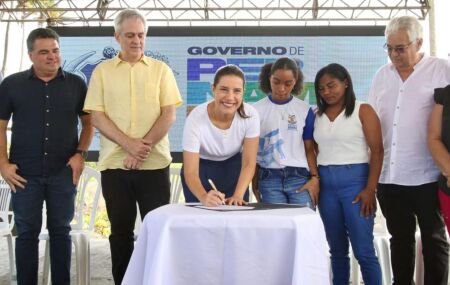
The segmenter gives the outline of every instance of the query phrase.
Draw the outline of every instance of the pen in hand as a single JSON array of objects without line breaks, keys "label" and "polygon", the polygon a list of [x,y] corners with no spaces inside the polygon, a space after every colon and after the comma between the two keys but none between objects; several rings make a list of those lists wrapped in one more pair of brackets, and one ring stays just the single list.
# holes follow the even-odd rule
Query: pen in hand
[{"label": "pen in hand", "polygon": [[[208,179],[209,184],[211,185],[212,189],[220,193],[221,193],[220,190],[219,192],[215,185],[211,179]],[[225,201],[221,199],[222,204],[224,205],[225,203]]]}]

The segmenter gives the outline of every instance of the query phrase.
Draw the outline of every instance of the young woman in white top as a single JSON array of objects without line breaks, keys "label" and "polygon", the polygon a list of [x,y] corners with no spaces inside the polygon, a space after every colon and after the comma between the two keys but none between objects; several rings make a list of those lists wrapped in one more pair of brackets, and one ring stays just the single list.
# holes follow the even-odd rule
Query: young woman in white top
[{"label": "young woman in white top", "polygon": [[314,138],[318,147],[318,160],[320,181],[319,206],[320,215],[323,221],[330,249],[333,275],[333,284],[348,284],[350,272],[349,255],[349,239],[360,266],[365,285],[381,285],[381,270],[373,245],[373,236],[374,216],[376,209],[375,191],[380,173],[383,159],[383,149],[380,122],[375,112],[370,105],[361,103],[356,101],[351,78],[347,70],[339,64],[331,64],[321,69],[317,74],[315,80],[315,87],[318,109],[316,116],[314,130]]},{"label": "young woman in white top", "polygon": [[183,158],[182,181],[186,202],[200,202],[207,206],[215,206],[223,204],[242,205],[248,201],[248,188],[255,170],[259,131],[259,118],[255,109],[250,105],[243,102],[244,88],[245,83],[244,74],[236,65],[226,65],[217,70],[212,87],[212,91],[215,100],[197,106],[189,115],[184,128],[183,139]]},{"label": "young woman in white top", "polygon": [[253,105],[260,115],[260,126],[261,130],[257,160],[258,170],[253,181],[252,187],[256,197],[265,203],[282,203],[297,204],[315,208],[319,190],[319,185],[313,136],[314,113],[308,103],[294,96],[300,94],[303,84],[303,76],[296,62],[289,58],[284,57],[263,66],[260,73],[260,89],[268,95]]}]

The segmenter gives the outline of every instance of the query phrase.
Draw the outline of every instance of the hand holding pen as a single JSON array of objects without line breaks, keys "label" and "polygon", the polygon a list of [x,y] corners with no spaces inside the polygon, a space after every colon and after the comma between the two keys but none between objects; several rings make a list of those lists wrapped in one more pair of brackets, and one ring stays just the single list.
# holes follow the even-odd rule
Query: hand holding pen
[{"label": "hand holding pen", "polygon": [[224,205],[225,203],[225,196],[222,192],[218,191],[217,187],[215,185],[211,179],[208,179],[208,181],[211,186],[213,190],[208,193],[208,194],[210,193],[219,199],[220,203],[216,204],[219,205]]}]

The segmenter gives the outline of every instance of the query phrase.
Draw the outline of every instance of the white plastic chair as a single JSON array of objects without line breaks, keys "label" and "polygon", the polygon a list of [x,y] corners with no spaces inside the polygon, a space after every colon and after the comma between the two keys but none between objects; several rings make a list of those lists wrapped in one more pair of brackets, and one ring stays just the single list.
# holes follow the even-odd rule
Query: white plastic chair
[{"label": "white plastic chair", "polygon": [[[417,230],[415,236],[416,245],[416,249],[415,254],[416,252],[415,267],[415,276],[414,280],[416,285],[423,285],[424,283],[424,268],[423,251],[422,253],[423,247],[423,243],[422,245],[420,230]],[[450,240],[447,230],[446,233],[447,242],[450,242]],[[450,284],[450,280],[449,279],[448,284]]]},{"label": "white plastic chair", "polygon": [[[374,245],[375,251],[379,261],[382,273],[382,285],[388,285],[392,284],[392,277],[390,259],[390,251],[389,240],[390,236],[388,234],[384,235],[376,233],[374,233]],[[358,261],[352,251],[350,256],[351,260],[351,273],[350,278],[351,284],[361,284],[361,280],[362,278]]]},{"label": "white plastic chair", "polygon": [[415,237],[416,245],[416,249],[415,254],[416,252],[415,267],[415,284],[418,285],[423,285],[424,283],[424,266],[422,248],[422,243],[420,233],[420,231],[417,231]]},{"label": "white plastic chair", "polygon": [[359,264],[352,250],[350,246],[350,248],[351,250],[349,254],[350,256],[350,276],[351,284],[355,284],[359,285],[361,281],[361,276]]},{"label": "white plastic chair", "polygon": [[[101,192],[101,186],[100,175],[98,171],[89,167],[85,167],[77,186],[78,193],[76,198],[74,218],[71,224],[72,229],[70,235],[75,248],[76,265],[77,273],[77,285],[86,285],[90,284],[90,238],[94,230],[95,221],[98,203]],[[45,248],[45,253],[43,275],[43,284],[45,285],[49,284],[50,266],[49,237],[48,230],[43,230],[38,239],[46,241]],[[89,224],[86,228],[84,227],[83,216],[84,211],[88,206],[86,200],[88,195],[88,191],[94,193],[93,201],[90,210],[90,219]]]},{"label": "white plastic chair", "polygon": [[392,284],[392,271],[391,266],[390,243],[390,235],[388,234],[383,235],[379,234],[375,234],[374,238],[374,242],[375,248],[378,258],[382,272],[382,285],[388,285]]},{"label": "white plastic chair", "polygon": [[[380,265],[382,273],[382,285],[388,285],[392,284],[392,272],[390,258],[390,236],[387,230],[386,221],[383,215],[382,215],[380,207],[377,200],[377,215],[375,219],[374,234],[374,246]],[[359,265],[352,251],[351,256],[351,284],[360,284],[361,280],[361,274]]]},{"label": "white plastic chair", "polygon": [[391,236],[388,232],[385,217],[381,214],[381,209],[377,200],[377,216],[375,220],[374,235],[374,244],[382,272],[382,285],[388,285],[392,284],[392,270],[391,265],[390,244],[390,240]]},{"label": "white plastic chair", "polygon": [[[137,213],[135,223],[134,232],[133,230],[134,236],[134,241],[137,241],[138,236],[142,222],[142,220],[139,209],[137,209]],[[138,205],[135,206],[138,208]]]},{"label": "white plastic chair", "polygon": [[172,204],[176,204],[180,202],[180,198],[182,193],[182,186],[180,172],[180,168],[170,168],[170,179],[171,185],[170,194],[171,192],[170,203]]},{"label": "white plastic chair", "polygon": [[251,182],[248,188],[249,188],[248,192],[249,190],[249,203],[256,203],[257,201],[257,199],[255,195],[254,194],[252,187],[253,187]]},{"label": "white plastic chair", "polygon": [[10,206],[11,192],[9,185],[2,179],[0,179],[0,237],[4,237],[7,239],[8,247],[9,258],[10,268],[10,282],[15,279],[15,274],[14,276],[15,269],[14,254],[12,236],[12,229],[14,225],[13,213],[9,210]]},{"label": "white plastic chair", "polygon": [[[184,203],[184,195],[182,195],[182,186],[180,172],[181,168],[170,168],[170,180],[171,184],[170,191],[170,204],[175,204],[180,203],[181,196],[183,199],[182,203],[183,201]],[[138,237],[138,235],[142,221],[142,218],[140,214],[139,210],[137,210],[137,214],[135,222],[134,233],[134,240],[136,241]]]}]

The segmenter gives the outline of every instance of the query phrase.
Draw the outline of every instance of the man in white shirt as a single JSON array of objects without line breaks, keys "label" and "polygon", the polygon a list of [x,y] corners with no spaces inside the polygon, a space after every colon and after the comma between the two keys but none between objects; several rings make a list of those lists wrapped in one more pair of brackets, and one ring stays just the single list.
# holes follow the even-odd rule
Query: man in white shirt
[{"label": "man in white shirt", "polygon": [[427,56],[419,52],[423,42],[421,26],[417,19],[407,16],[391,19],[386,28],[386,48],[391,62],[382,67],[375,75],[369,95],[369,103],[373,106],[381,120],[385,154],[377,194],[382,212],[386,218],[388,230],[392,237],[390,241],[394,284],[414,284],[413,279],[415,260],[415,235],[417,219],[422,237],[426,285],[447,284],[448,274],[448,248],[443,221],[440,213],[437,193],[438,187],[437,183],[439,172],[433,161],[427,146],[427,122],[434,104],[433,100],[434,88],[446,86],[450,83],[450,65],[448,61]]}]

